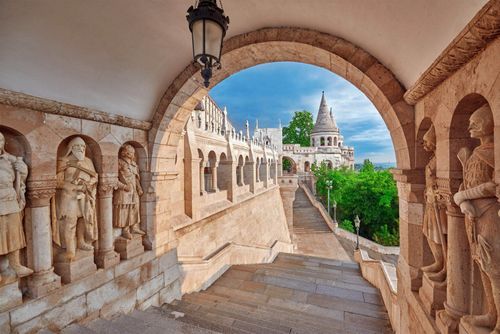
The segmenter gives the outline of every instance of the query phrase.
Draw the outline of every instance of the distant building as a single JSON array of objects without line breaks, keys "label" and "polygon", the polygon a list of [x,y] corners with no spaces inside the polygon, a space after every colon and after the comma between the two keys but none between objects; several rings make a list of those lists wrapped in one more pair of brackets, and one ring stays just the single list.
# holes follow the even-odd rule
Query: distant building
[{"label": "distant building", "polygon": [[[353,169],[354,167],[354,148],[344,145],[344,137],[342,136],[333,116],[331,107],[329,108],[323,92],[315,125],[311,133],[311,147],[302,147],[298,144],[284,144],[279,152],[283,155],[283,160],[289,160],[292,166],[290,172],[309,172],[313,163],[319,164],[324,163],[331,168],[336,168],[344,166]],[[268,132],[273,129],[262,129]]]}]

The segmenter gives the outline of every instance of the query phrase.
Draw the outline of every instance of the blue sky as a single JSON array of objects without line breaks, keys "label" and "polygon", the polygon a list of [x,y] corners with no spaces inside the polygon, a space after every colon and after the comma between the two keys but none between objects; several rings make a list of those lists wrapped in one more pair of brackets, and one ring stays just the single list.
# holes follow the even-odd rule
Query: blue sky
[{"label": "blue sky", "polygon": [[255,120],[259,119],[259,127],[277,127],[280,119],[283,126],[287,126],[293,115],[294,111],[305,110],[312,112],[315,122],[321,97],[321,92],[325,91],[327,102],[333,109],[333,113],[347,146],[354,146],[356,162],[361,162],[367,157],[373,162],[395,162],[395,157],[389,132],[377,110],[365,95],[346,80],[329,71],[322,68],[307,64],[287,62],[279,62],[255,66],[232,75],[217,85],[209,93],[221,108],[227,105],[230,121],[238,128],[242,128],[248,118],[252,129],[255,125]]}]

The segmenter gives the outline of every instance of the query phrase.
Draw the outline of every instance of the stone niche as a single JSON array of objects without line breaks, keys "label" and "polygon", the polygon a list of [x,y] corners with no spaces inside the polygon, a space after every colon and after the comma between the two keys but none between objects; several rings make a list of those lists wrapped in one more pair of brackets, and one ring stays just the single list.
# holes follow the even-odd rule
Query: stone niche
[{"label": "stone niche", "polygon": [[[169,246],[169,239],[153,250],[154,238],[152,220],[156,199],[154,188],[150,186],[151,179],[147,148],[147,132],[139,128],[134,128],[65,116],[49,114],[0,104],[0,131],[5,139],[5,147],[0,150],[10,153],[12,162],[2,166],[8,170],[18,163],[19,171],[7,172],[0,170],[2,180],[10,175],[16,176],[9,179],[14,190],[19,189],[24,192],[23,209],[20,216],[25,240],[15,257],[5,254],[0,255],[1,278],[0,285],[0,333],[30,333],[46,328],[56,332],[72,323],[100,317],[109,318],[119,313],[160,305],[180,296],[180,274],[176,250]],[[144,193],[139,198],[138,216],[140,220],[140,229],[148,234],[139,238],[139,251],[121,260],[115,249],[115,235],[113,225],[113,198],[118,187],[120,150],[128,145],[133,148],[140,187]],[[71,237],[61,242],[60,223],[68,224]],[[10,187],[8,182],[3,182],[1,192]],[[21,197],[16,191],[16,202]],[[83,238],[79,234],[83,228]]]},{"label": "stone niche", "polygon": [[143,223],[145,216],[143,199],[145,186],[142,181],[143,171],[147,170],[147,158],[145,149],[136,142],[126,142],[120,149],[118,155],[118,179],[113,196],[113,222],[115,241],[114,240],[115,250],[120,256],[122,260],[130,259],[144,252],[143,240],[146,236],[147,226]]},{"label": "stone niche", "polygon": [[[418,333],[422,332],[429,333],[492,334],[500,333],[500,321],[497,315],[500,310],[500,186],[500,157],[498,148],[500,144],[500,112],[498,101],[500,86],[498,79],[500,64],[496,60],[500,51],[500,40],[497,39],[473,59],[418,102],[416,106],[416,163],[422,174],[430,160],[430,156],[423,151],[423,135],[433,123],[436,137],[435,158],[435,178],[421,187],[426,192],[427,185],[436,195],[436,218],[442,221],[443,240],[447,246],[443,248],[446,280],[441,281],[441,272],[430,273],[441,267],[441,262],[429,271],[425,266],[438,262],[434,259],[441,256],[425,243],[418,259],[409,254],[400,258],[398,290],[403,290],[400,295],[406,297],[399,299],[401,307],[401,332]],[[407,276],[403,265],[417,265],[421,268],[418,275]],[[424,197],[414,199],[424,206],[424,215],[426,205],[435,205]],[[402,240],[402,250],[406,243],[415,243],[420,236],[415,234],[406,241]],[[422,220],[422,236],[426,237],[423,231],[425,216]],[[413,223],[419,223],[416,214]],[[410,186],[418,189],[418,183]]]}]

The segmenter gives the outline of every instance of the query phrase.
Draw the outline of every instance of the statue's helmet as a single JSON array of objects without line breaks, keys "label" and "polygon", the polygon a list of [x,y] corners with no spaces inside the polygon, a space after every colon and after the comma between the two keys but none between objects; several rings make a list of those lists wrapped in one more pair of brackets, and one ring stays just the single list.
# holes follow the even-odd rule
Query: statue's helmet
[{"label": "statue's helmet", "polygon": [[469,124],[469,128],[472,137],[479,137],[484,136],[493,135],[494,131],[494,124],[493,115],[489,104],[485,103],[472,114],[470,118]]},{"label": "statue's helmet", "polygon": [[80,137],[73,137],[75,138],[71,139],[67,146],[67,151],[65,157],[69,156],[72,152],[74,146],[77,145],[86,147],[86,144],[84,140]]}]

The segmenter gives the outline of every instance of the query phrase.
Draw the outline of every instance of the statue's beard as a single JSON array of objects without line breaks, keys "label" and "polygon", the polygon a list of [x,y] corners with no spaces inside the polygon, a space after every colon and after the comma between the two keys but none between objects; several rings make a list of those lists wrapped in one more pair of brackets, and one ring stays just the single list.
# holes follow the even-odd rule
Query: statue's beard
[{"label": "statue's beard", "polygon": [[85,156],[84,152],[78,151],[72,151],[73,155],[77,158],[77,160],[81,161],[84,160]]}]

